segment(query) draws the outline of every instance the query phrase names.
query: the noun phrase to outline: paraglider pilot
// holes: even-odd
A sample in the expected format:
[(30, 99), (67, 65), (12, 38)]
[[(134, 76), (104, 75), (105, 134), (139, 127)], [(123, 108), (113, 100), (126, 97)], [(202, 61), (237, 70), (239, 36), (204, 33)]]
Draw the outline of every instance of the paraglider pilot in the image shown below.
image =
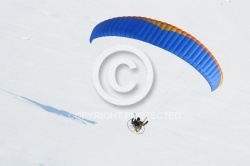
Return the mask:
[[(132, 118), (132, 124), (133, 124), (136, 131), (137, 133), (141, 128), (141, 127), (146, 125), (148, 122), (147, 120), (145, 123), (140, 120), (140, 117), (136, 117), (138, 118)], [(145, 118), (144, 122), (146, 120)]]

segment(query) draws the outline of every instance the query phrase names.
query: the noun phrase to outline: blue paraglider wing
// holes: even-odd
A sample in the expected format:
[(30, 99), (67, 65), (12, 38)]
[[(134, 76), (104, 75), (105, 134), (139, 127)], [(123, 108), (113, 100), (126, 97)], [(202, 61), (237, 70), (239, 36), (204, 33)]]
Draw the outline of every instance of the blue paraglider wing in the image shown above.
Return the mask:
[(98, 24), (93, 30), (90, 38), (90, 42), (97, 38), (105, 36), (118, 36), (136, 39), (142, 41), (146, 42), (161, 48), (172, 53), (185, 61), (195, 68), (207, 81), (211, 87), (211, 91), (213, 91), (221, 85), (223, 81), (223, 74), (220, 66), (215, 58), (209, 50), (199, 41), (194, 37), (186, 32), (170, 24), (148, 18), (142, 17), (119, 17), (104, 21)]

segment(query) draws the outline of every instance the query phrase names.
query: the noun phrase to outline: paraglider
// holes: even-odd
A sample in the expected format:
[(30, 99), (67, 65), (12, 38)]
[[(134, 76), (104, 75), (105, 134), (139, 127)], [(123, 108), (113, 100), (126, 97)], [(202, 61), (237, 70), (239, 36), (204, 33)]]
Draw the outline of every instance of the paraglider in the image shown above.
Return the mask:
[(193, 67), (204, 77), (210, 86), (211, 90), (212, 91), (216, 90), (223, 82), (223, 73), (221, 68), (219, 64), (211, 52), (198, 40), (194, 37), (188, 33), (170, 24), (159, 21), (153, 19), (142, 17), (119, 17), (106, 20), (96, 25), (91, 34), (90, 42), (97, 38), (107, 36), (114, 36), (130, 38), (139, 40), (145, 42), (149, 43), (172, 53), (191, 65)]
[(127, 123), (127, 125), (130, 131), (136, 134), (140, 134), (144, 133), (145, 129), (145, 125), (148, 123), (147, 118), (147, 116), (142, 122), (140, 118), (141, 117), (136, 117), (135, 113), (134, 116), (134, 118), (130, 119)]

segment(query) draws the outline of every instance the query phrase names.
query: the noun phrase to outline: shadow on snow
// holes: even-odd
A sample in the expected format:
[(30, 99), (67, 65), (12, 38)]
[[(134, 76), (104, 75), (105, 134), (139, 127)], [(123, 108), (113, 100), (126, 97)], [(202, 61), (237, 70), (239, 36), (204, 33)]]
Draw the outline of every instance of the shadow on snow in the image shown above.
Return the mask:
[(14, 94), (5, 90), (1, 90), (4, 91), (19, 98), (23, 99), (28, 102), (35, 105), (35, 106), (39, 107), (48, 112), (62, 116), (66, 118), (67, 118), (79, 121), (85, 124), (88, 123), (92, 124), (96, 124), (96, 122), (94, 121), (89, 120), (76, 115), (66, 111), (57, 109), (57, 108), (47, 105), (45, 105), (30, 99), (25, 97)]

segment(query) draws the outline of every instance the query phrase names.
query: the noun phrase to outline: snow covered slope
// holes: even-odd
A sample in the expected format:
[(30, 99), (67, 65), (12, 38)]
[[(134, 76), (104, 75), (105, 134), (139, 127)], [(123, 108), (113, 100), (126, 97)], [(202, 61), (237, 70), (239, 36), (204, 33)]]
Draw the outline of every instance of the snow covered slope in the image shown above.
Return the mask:
[[(223, 166), (233, 166), (237, 165), (246, 166), (250, 165), (250, 111), (249, 100), (250, 88), (249, 59), (250, 52), (248, 48), (250, 44), (250, 2), (246, 0), (212, 0), (208, 1), (192, 0), (163, 0), (148, 1), (142, 0), (108, 0), (104, 1), (76, 0), (51, 1), (47, 0), (1, 0), (0, 11), (0, 156), (0, 165), (85, 165), (92, 166), (107, 165), (112, 166), (143, 165), (147, 166), (158, 165)], [(90, 44), (89, 39), (91, 32), (95, 25), (104, 20), (119, 16), (144, 16), (164, 21), (177, 26), (191, 33), (201, 41), (211, 50), (218, 60), (224, 72), (224, 84), (212, 94), (206, 82), (194, 69), (166, 51), (160, 49), (145, 43), (129, 39), (119, 38), (101, 38)], [(118, 107), (105, 102), (97, 93), (94, 87), (92, 77), (93, 67), (100, 53), (106, 49), (118, 44), (124, 44), (133, 46), (145, 52), (153, 63), (155, 74), (155, 82), (149, 96), (137, 105), (126, 107)], [(164, 118), (157, 118), (149, 115), (149, 123), (144, 134), (136, 136), (127, 129), (127, 120), (135, 113), (155, 113), (160, 112), (169, 115)]]

